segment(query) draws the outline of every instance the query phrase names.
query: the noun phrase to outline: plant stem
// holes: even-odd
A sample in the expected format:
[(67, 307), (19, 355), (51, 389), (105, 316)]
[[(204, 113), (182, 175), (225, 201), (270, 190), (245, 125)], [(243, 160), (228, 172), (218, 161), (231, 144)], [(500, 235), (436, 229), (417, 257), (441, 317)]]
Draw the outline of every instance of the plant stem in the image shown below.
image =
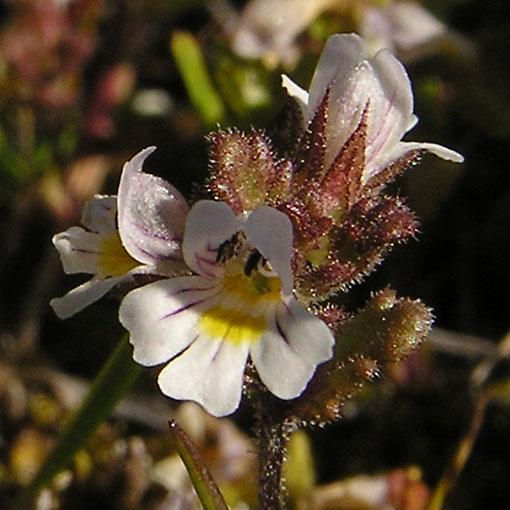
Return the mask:
[(259, 394), (257, 424), (258, 452), (258, 467), (259, 479), (258, 484), (259, 510), (281, 510), (284, 506), (282, 496), (282, 467), (289, 435), (289, 426), (282, 414), (278, 400), (262, 390)]

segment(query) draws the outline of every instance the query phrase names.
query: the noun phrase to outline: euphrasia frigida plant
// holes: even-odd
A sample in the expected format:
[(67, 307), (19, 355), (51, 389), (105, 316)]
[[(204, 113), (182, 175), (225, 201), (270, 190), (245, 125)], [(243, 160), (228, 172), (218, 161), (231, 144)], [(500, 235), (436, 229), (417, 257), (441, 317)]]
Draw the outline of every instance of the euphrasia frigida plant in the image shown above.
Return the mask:
[[(252, 130), (246, 134), (233, 129), (210, 134), (210, 175), (206, 184), (211, 200), (201, 200), (189, 207), (178, 191), (165, 181), (142, 171), (142, 164), (153, 148), (142, 151), (124, 166), (117, 196), (98, 197), (84, 209), (83, 227), (73, 227), (53, 238), (67, 272), (91, 273), (93, 279), (51, 303), (60, 317), (68, 317), (123, 282), (136, 287), (122, 299), (119, 318), (130, 334), (135, 360), (145, 366), (163, 365), (158, 382), (163, 393), (175, 399), (194, 400), (216, 417), (236, 411), (244, 388), (250, 395), (267, 395), (278, 407), (281, 420), (323, 423), (337, 417), (342, 404), (389, 364), (400, 361), (418, 345), (431, 327), (431, 312), (422, 302), (399, 298), (389, 289), (378, 292), (358, 314), (346, 313), (331, 300), (370, 273), (392, 247), (415, 236), (417, 220), (402, 198), (386, 193), (386, 185), (418, 160), (425, 150), (457, 163), (463, 159), (458, 153), (432, 143), (402, 142), (402, 136), (416, 124), (411, 86), (403, 65), (386, 50), (368, 59), (362, 39), (353, 34), (331, 36), (319, 61), (308, 92), (284, 76), (282, 80), (290, 98), (276, 122), (266, 130)], [(140, 275), (152, 276), (156, 281), (140, 286)]]

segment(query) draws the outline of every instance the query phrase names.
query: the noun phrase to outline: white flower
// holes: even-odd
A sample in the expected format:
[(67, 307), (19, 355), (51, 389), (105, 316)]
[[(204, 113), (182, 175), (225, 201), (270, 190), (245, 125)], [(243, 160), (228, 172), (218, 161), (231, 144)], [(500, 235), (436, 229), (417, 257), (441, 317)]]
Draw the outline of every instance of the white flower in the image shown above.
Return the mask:
[(144, 173), (142, 167), (144, 161), (156, 148), (150, 147), (139, 153), (124, 165), (117, 196), (97, 196), (84, 207), (81, 222), (84, 228), (75, 226), (54, 236), (53, 243), (59, 252), (65, 273), (86, 273), (94, 275), (91, 279), (60, 298), (53, 299), (50, 304), (59, 318), (67, 318), (81, 310), (104, 295), (116, 285), (131, 278), (135, 274), (140, 273), (168, 275), (174, 272), (176, 266), (182, 258), (181, 243), (188, 206), (180, 193), (163, 179)]
[(368, 59), (363, 39), (355, 34), (339, 34), (329, 37), (312, 79), (309, 92), (302, 89), (286, 76), (282, 77), (283, 85), (291, 96), (295, 98), (301, 106), (305, 123), (310, 122), (321, 103), (327, 91), (329, 91), (326, 137), (325, 167), (329, 167), (349, 137), (359, 125), (363, 112), (367, 109), (367, 132), (363, 181), (367, 181), (386, 167), (413, 150), (426, 150), (444, 159), (462, 163), (463, 157), (456, 152), (434, 143), (409, 142), (401, 142), (402, 136), (417, 124), (417, 118), (413, 113), (413, 97), (410, 81), (403, 65), (388, 50), (381, 50), (372, 59)]
[(245, 6), (235, 22), (232, 37), (232, 48), (238, 55), (248, 58), (263, 58), (276, 65), (280, 60), (287, 65), (292, 65), (300, 54), (296, 42), (297, 36), (322, 12), (338, 1), (336, 0), (267, 0), (250, 0)]
[(195, 275), (161, 280), (130, 292), (120, 306), (120, 322), (130, 331), (130, 340), (134, 347), (134, 359), (143, 365), (150, 366), (168, 362), (161, 372), (158, 381), (162, 392), (174, 399), (198, 401), (211, 415), (222, 416), (232, 413), (238, 406), (241, 397), (245, 364), (249, 355), (262, 381), (273, 394), (282, 399), (292, 399), (301, 394), (319, 364), (332, 356), (333, 335), (325, 324), (296, 301), (292, 295), (293, 279), (291, 268), (292, 240), (292, 224), (286, 215), (268, 206), (261, 206), (237, 217), (226, 203), (211, 201), (200, 201), (191, 208), (187, 218), (183, 242), (183, 258)]
[(382, 6), (376, 5), (367, 5), (364, 9), (361, 16), (359, 31), (372, 48), (409, 51), (423, 46), (448, 34), (448, 27), (418, 3), (406, 1), (391, 1)]

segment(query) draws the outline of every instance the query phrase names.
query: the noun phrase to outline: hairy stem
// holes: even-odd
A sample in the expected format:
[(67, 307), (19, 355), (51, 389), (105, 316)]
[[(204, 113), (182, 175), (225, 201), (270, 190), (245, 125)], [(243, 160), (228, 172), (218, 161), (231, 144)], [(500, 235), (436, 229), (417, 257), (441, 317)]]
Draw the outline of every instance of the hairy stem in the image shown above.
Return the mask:
[(280, 510), (284, 507), (282, 495), (282, 469), (289, 433), (289, 426), (283, 415), (280, 401), (262, 390), (259, 396), (257, 408), (258, 467), (259, 479), (258, 486), (259, 510)]

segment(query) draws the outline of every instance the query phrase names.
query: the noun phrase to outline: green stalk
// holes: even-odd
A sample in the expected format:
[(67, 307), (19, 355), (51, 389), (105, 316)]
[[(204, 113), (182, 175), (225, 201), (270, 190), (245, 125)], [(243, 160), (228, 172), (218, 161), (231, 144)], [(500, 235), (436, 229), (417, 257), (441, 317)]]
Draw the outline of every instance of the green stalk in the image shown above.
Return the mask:
[(101, 422), (108, 418), (118, 402), (124, 395), (137, 378), (141, 367), (132, 360), (132, 350), (126, 335), (121, 341), (99, 372), (82, 404), (70, 419), (58, 439), (56, 444), (31, 482), (21, 493), (14, 508), (19, 509), (27, 507), (41, 489), (51, 482), (54, 476), (66, 468), (71, 462), (76, 452), (84, 447)]
[(196, 110), (205, 126), (209, 128), (214, 127), (224, 119), (225, 115), (225, 109), (222, 101), (213, 84), (206, 66), (200, 46), (192, 34), (184, 31), (177, 31), (173, 33), (170, 44), (170, 48), (192, 104)]
[(185, 465), (195, 490), (204, 509), (205, 510), (229, 510), (207, 467), (193, 443), (175, 421), (171, 420), (169, 424), (177, 452)]

